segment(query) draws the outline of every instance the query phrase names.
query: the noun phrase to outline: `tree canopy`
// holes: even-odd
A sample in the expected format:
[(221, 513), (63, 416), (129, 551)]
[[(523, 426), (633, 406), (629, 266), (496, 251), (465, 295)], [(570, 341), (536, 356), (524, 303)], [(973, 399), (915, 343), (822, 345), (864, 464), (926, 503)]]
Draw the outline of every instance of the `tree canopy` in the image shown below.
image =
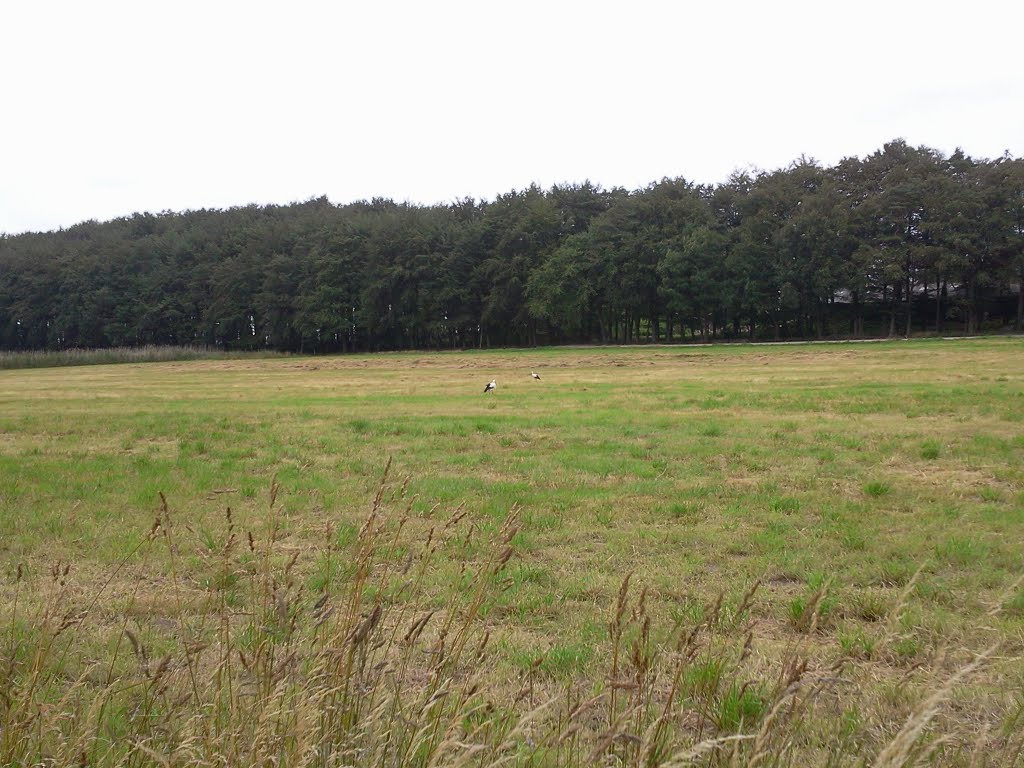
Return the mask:
[(633, 191), (586, 182), (510, 191), (491, 201), (458, 200), (446, 205), (423, 206), (380, 199), (335, 206), (324, 197), (290, 205), (140, 214), (105, 222), (89, 221), (55, 232), (0, 236), (0, 348), (10, 350), (162, 344), (200, 344), (239, 349), (332, 352), (566, 343), (791, 338), (908, 334), (924, 330), (968, 332), (1024, 324), (1024, 160), (1006, 156), (990, 161), (895, 141), (864, 158), (847, 158), (829, 168), (802, 157), (783, 170), (739, 173), (715, 187), (668, 178)]

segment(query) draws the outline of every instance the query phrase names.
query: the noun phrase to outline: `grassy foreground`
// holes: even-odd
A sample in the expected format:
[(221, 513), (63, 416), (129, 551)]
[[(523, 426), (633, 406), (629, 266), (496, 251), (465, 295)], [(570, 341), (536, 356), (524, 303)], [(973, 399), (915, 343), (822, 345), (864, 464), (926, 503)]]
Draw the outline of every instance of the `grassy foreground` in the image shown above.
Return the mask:
[(129, 364), (0, 372), (0, 560), (3, 564), (0, 681), (0, 764), (593, 765), (1020, 765), (1024, 718), (1024, 340), (987, 339), (773, 347), (603, 349)]

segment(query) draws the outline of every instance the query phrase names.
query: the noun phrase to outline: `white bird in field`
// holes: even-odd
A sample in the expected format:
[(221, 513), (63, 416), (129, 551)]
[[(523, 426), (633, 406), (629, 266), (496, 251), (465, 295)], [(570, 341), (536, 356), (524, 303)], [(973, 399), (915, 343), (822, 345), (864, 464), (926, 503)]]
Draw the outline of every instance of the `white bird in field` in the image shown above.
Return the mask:
[(486, 394), (495, 390), (496, 390), (496, 380), (491, 380), (485, 387), (484, 394)]
[(532, 371), (531, 372), (531, 377), (534, 379), (539, 381), (541, 379), (540, 375)]

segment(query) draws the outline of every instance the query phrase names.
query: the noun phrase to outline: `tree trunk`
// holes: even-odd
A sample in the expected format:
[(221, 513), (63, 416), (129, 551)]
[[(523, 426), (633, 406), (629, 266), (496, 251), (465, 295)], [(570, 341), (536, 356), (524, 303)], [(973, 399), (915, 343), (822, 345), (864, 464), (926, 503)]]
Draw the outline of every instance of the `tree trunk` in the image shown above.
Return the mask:
[(1019, 273), (1017, 312), (1015, 325), (1015, 329), (1019, 332), (1024, 331), (1024, 266)]
[(913, 278), (908, 273), (906, 290), (907, 290), (906, 302), (907, 306), (906, 331), (905, 335), (909, 340), (912, 330), (912, 318)]
[(942, 307), (942, 311), (940, 315), (940, 332), (945, 332), (945, 320), (946, 308), (948, 305), (948, 282), (946, 278), (943, 277), (940, 294), (940, 300)]
[(666, 318), (666, 339), (669, 344), (673, 343), (674, 339), (673, 337), (674, 333), (674, 313), (668, 312)]
[(976, 294), (976, 276), (972, 275), (969, 280), (968, 287), (968, 316), (967, 335), (974, 335), (977, 331), (978, 326), (977, 319)]
[(863, 332), (863, 327), (862, 308), (860, 302), (860, 297), (859, 292), (854, 291), (852, 295), (853, 301), (853, 336), (856, 338), (860, 338)]
[(897, 306), (899, 301), (899, 286), (894, 284), (893, 289), (892, 300), (890, 306), (890, 320), (888, 333), (888, 337), (891, 337), (895, 336)]

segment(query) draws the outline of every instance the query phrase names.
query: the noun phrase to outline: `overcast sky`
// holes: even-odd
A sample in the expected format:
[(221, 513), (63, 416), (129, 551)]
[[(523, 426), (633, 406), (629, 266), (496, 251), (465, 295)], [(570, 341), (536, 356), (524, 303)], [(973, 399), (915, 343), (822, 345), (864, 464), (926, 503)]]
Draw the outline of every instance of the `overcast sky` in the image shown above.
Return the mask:
[(326, 194), (336, 204), (379, 196), (427, 204), (470, 196), (489, 199), (515, 188), (589, 179), (606, 187), (637, 188), (666, 176), (717, 184), (738, 168), (782, 168), (803, 153), (829, 165), (846, 156), (865, 156), (896, 136), (951, 153), (958, 145), (977, 158), (1024, 154), (1024, 78), (1022, 62), (1024, 3), (1001, 0), (962, 2), (875, 1), (589, 2), (532, 1), (308, 2), (204, 2), (11, 0), (0, 7), (0, 233), (51, 229), (128, 214), (297, 201)]

